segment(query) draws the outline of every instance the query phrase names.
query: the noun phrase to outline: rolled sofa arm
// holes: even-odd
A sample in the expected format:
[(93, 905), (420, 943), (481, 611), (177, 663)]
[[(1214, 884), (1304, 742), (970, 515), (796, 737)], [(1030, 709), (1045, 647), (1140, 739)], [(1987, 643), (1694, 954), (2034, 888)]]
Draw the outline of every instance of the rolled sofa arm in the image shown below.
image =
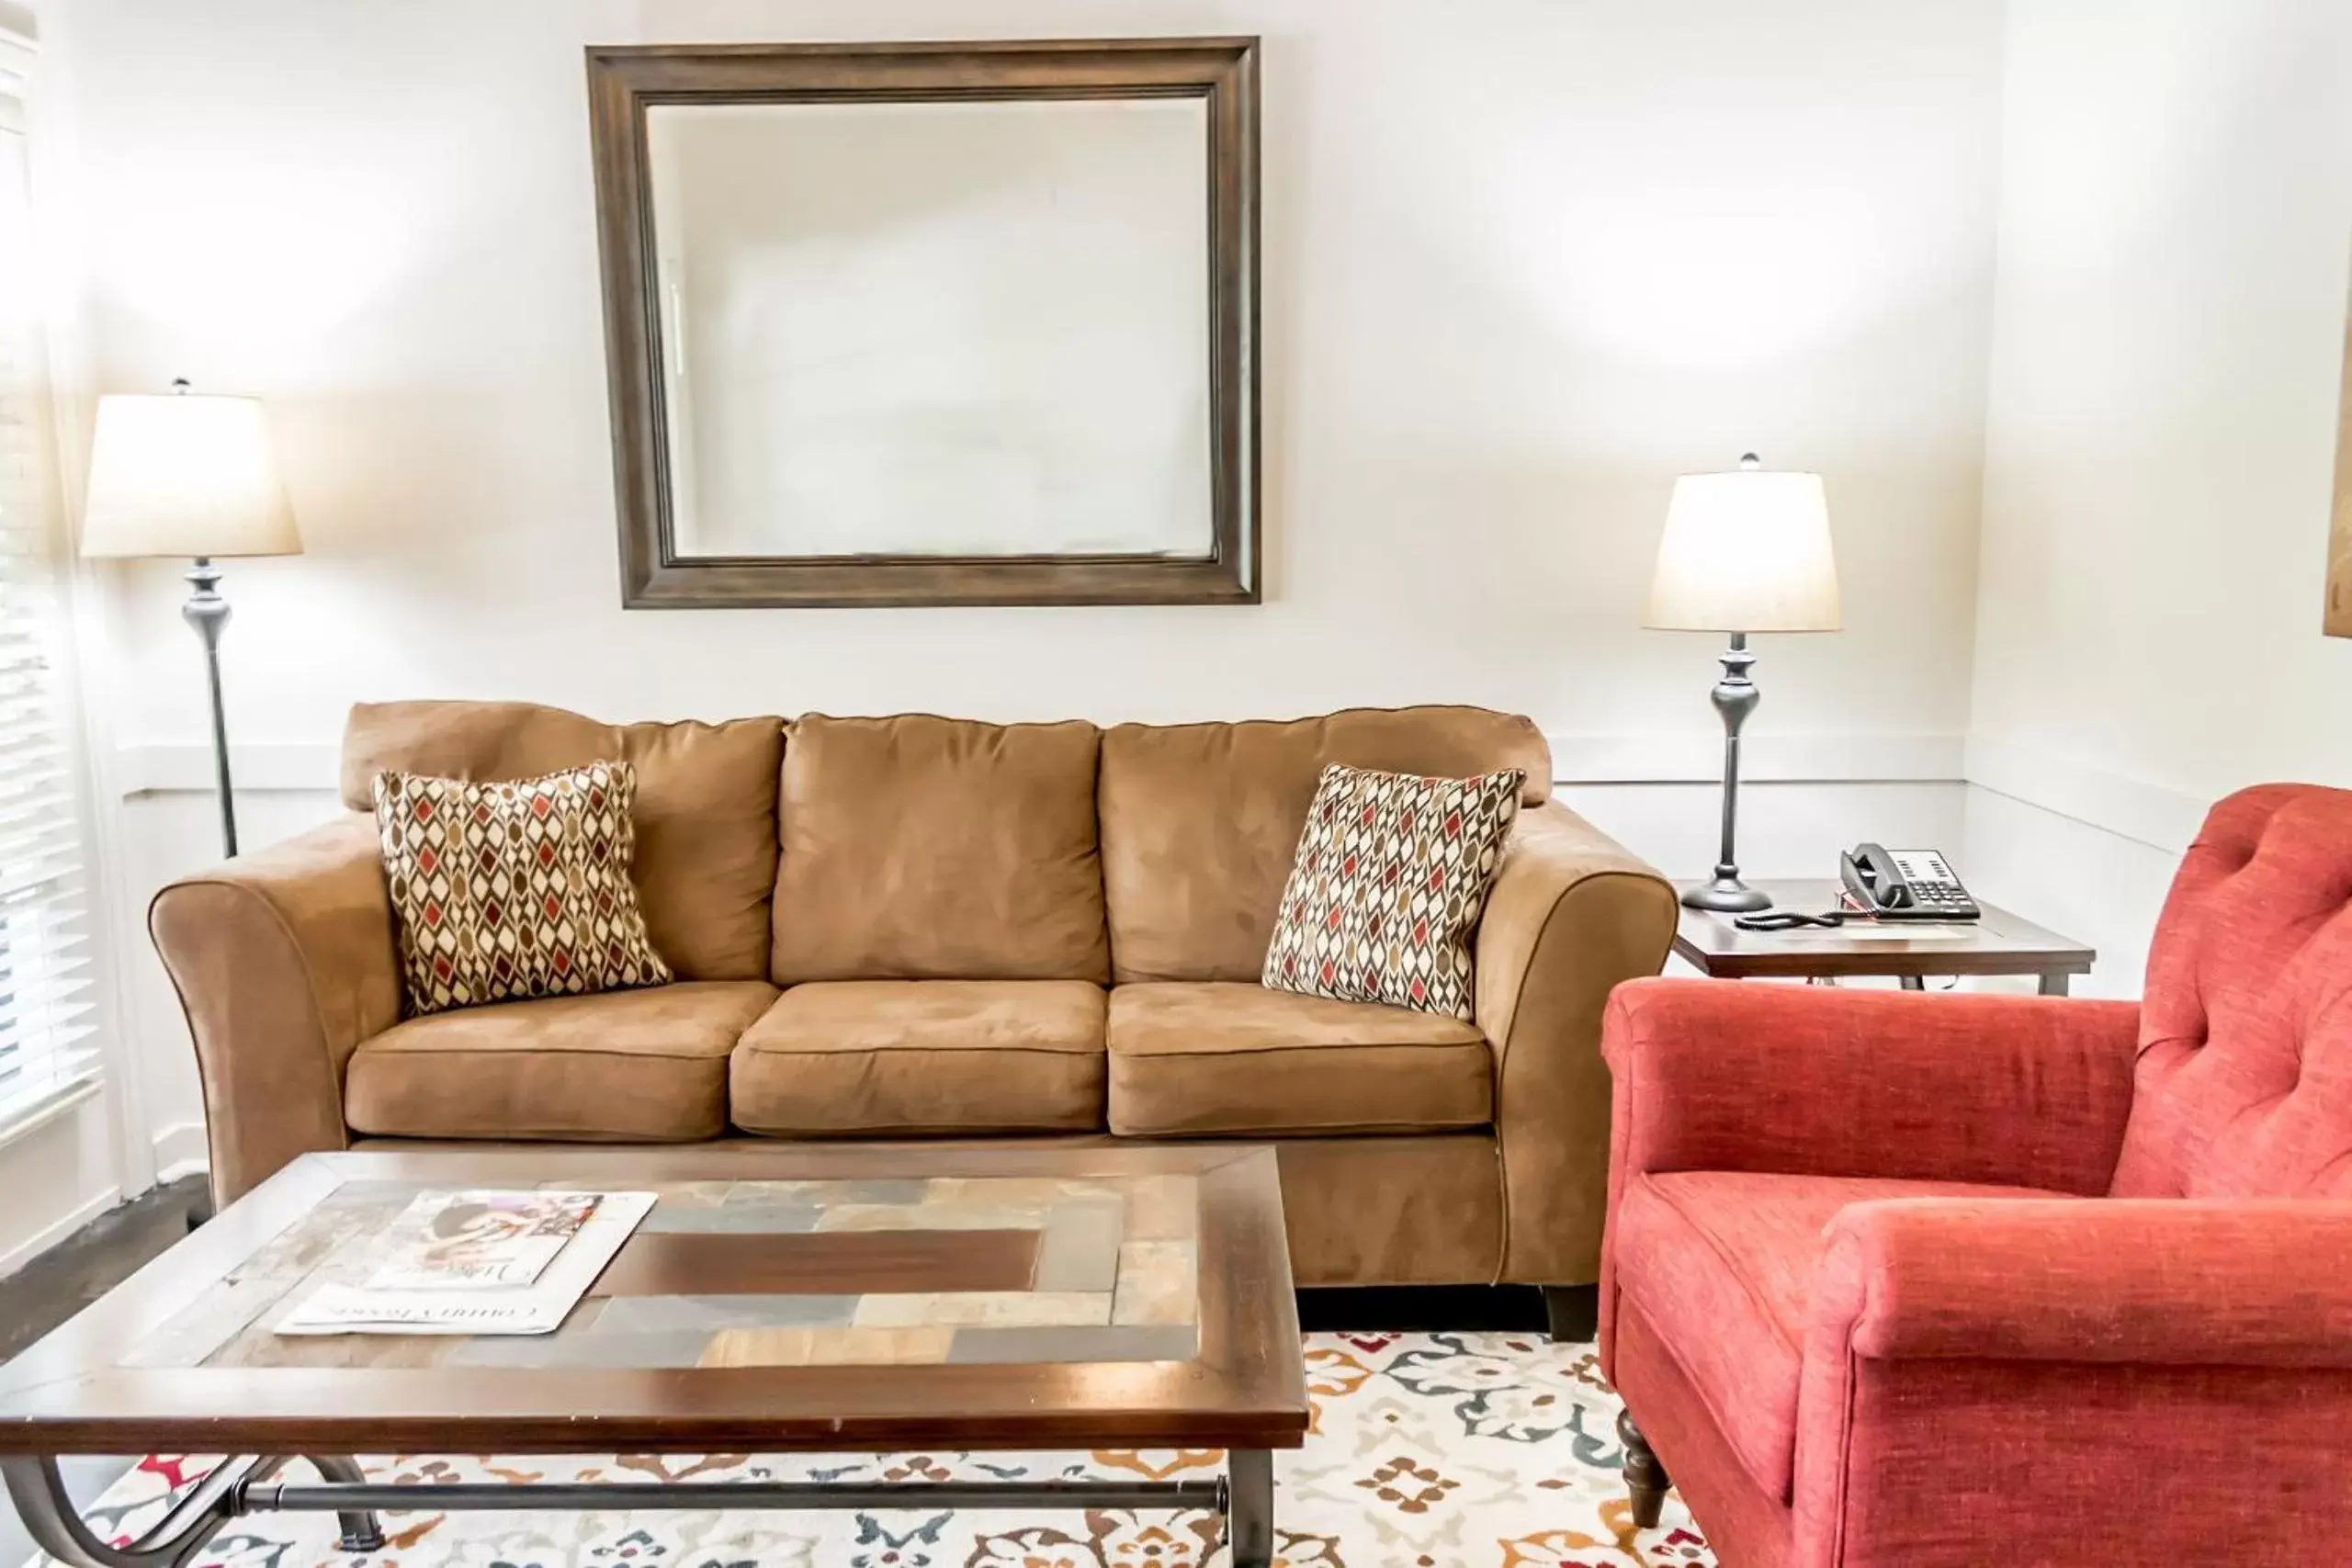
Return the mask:
[(1598, 1279), (1610, 1140), (1611, 1081), (1600, 1052), (1600, 1021), (1611, 988), (1625, 979), (1657, 975), (1670, 948), (1678, 915), (1675, 890), (1660, 874), (1561, 804), (1552, 802), (1521, 813), (1476, 939), (1475, 1017), (1496, 1052), (1496, 1125), (1501, 1157), (1506, 1231), (1502, 1279), (1520, 1283), (1584, 1284)]
[(1849, 1206), (1831, 1222), (1815, 1290), (1809, 1340), (1812, 1354), (1876, 1359), (1976, 1359), (2352, 1369), (2352, 1200), (2063, 1200), (1940, 1198), (1875, 1201)]
[(341, 1081), (355, 1046), (399, 1021), (401, 988), (388, 887), (373, 819), (354, 813), (269, 849), (167, 885), (150, 904), (149, 931), (181, 1000), (196, 1048), (207, 1116), (212, 1188), (217, 1201), (227, 1204), (301, 1153), (345, 1146)]

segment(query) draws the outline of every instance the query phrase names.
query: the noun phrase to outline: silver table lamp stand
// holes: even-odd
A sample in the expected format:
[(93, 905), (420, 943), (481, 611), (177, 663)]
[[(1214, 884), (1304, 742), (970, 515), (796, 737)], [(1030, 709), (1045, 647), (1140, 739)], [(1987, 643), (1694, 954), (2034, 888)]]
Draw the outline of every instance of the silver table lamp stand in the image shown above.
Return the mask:
[(186, 577), (193, 591), (182, 609), (183, 619), (198, 634), (204, 647), (209, 696), (211, 730), (218, 802), (224, 854), (234, 859), (239, 851), (218, 651), (220, 637), (232, 609), (217, 588), (221, 573), (207, 557), (197, 557)]
[(1771, 907), (1768, 895), (1740, 881), (1735, 849), (1741, 728), (1760, 696), (1747, 672), (1756, 657), (1747, 649), (1747, 633), (1732, 632), (1726, 650), (1720, 657), (1724, 675), (1712, 690), (1711, 701), (1723, 720), (1725, 734), (1723, 774), (1719, 858), (1710, 881), (1685, 890), (1680, 902), (1689, 907), (1724, 912), (1751, 912)]

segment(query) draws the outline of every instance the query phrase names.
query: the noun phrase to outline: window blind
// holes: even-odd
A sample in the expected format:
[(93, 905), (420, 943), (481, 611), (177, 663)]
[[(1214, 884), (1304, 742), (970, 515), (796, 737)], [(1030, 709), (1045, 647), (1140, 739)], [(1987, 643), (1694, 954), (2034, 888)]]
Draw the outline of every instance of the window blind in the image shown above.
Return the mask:
[(29, 50), (0, 39), (0, 1131), (39, 1114), (95, 1079), (98, 1060), (90, 1047), (85, 851), (63, 651), (68, 632), (65, 540), (59, 521), (50, 423), (50, 390), (30, 199), (25, 96), (31, 58)]

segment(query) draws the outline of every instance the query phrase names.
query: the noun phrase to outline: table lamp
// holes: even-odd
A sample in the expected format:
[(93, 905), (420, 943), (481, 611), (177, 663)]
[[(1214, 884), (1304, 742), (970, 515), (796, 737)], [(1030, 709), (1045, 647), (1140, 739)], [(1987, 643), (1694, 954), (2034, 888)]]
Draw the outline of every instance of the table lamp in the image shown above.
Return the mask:
[(1720, 854), (1711, 881), (1686, 890), (1681, 900), (1686, 906), (1717, 911), (1752, 911), (1770, 907), (1770, 897), (1740, 881), (1735, 849), (1740, 728), (1758, 700), (1746, 639), (1752, 633), (1838, 630), (1840, 606), (1823, 482), (1817, 474), (1766, 471), (1753, 453), (1744, 456), (1736, 471), (1682, 476), (1676, 481), (1657, 558), (1645, 623), (1649, 628), (1728, 632), (1729, 643), (1721, 659), (1724, 673), (1711, 696), (1724, 727)]
[(82, 555), (91, 558), (191, 558), (191, 594), (181, 614), (203, 642), (209, 691), (212, 745), (224, 852), (232, 857), (239, 852), (217, 648), (231, 608), (220, 592), (216, 558), (300, 554), (302, 543), (281, 484), (262, 405), (254, 398), (192, 394), (183, 378), (164, 395), (108, 395), (99, 400), (82, 537)]

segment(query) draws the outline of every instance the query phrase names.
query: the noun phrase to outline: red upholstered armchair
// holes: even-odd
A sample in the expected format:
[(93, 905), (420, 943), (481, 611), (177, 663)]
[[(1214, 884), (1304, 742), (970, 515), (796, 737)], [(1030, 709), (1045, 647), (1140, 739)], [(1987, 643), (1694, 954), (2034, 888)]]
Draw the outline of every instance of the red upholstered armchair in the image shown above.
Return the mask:
[(2352, 791), (2273, 784), (2218, 804), (2183, 863), (2158, 925), (2142, 1003), (1976, 995), (1941, 997), (1707, 981), (1637, 980), (1614, 993), (1603, 1035), (1615, 1082), (1613, 1151), (1601, 1292), (1603, 1366), (1627, 1403), (1626, 1472), (1638, 1518), (1652, 1523), (1669, 1475), (1729, 1568), (1984, 1568), (1987, 1565), (2308, 1564), (2352, 1558)]

